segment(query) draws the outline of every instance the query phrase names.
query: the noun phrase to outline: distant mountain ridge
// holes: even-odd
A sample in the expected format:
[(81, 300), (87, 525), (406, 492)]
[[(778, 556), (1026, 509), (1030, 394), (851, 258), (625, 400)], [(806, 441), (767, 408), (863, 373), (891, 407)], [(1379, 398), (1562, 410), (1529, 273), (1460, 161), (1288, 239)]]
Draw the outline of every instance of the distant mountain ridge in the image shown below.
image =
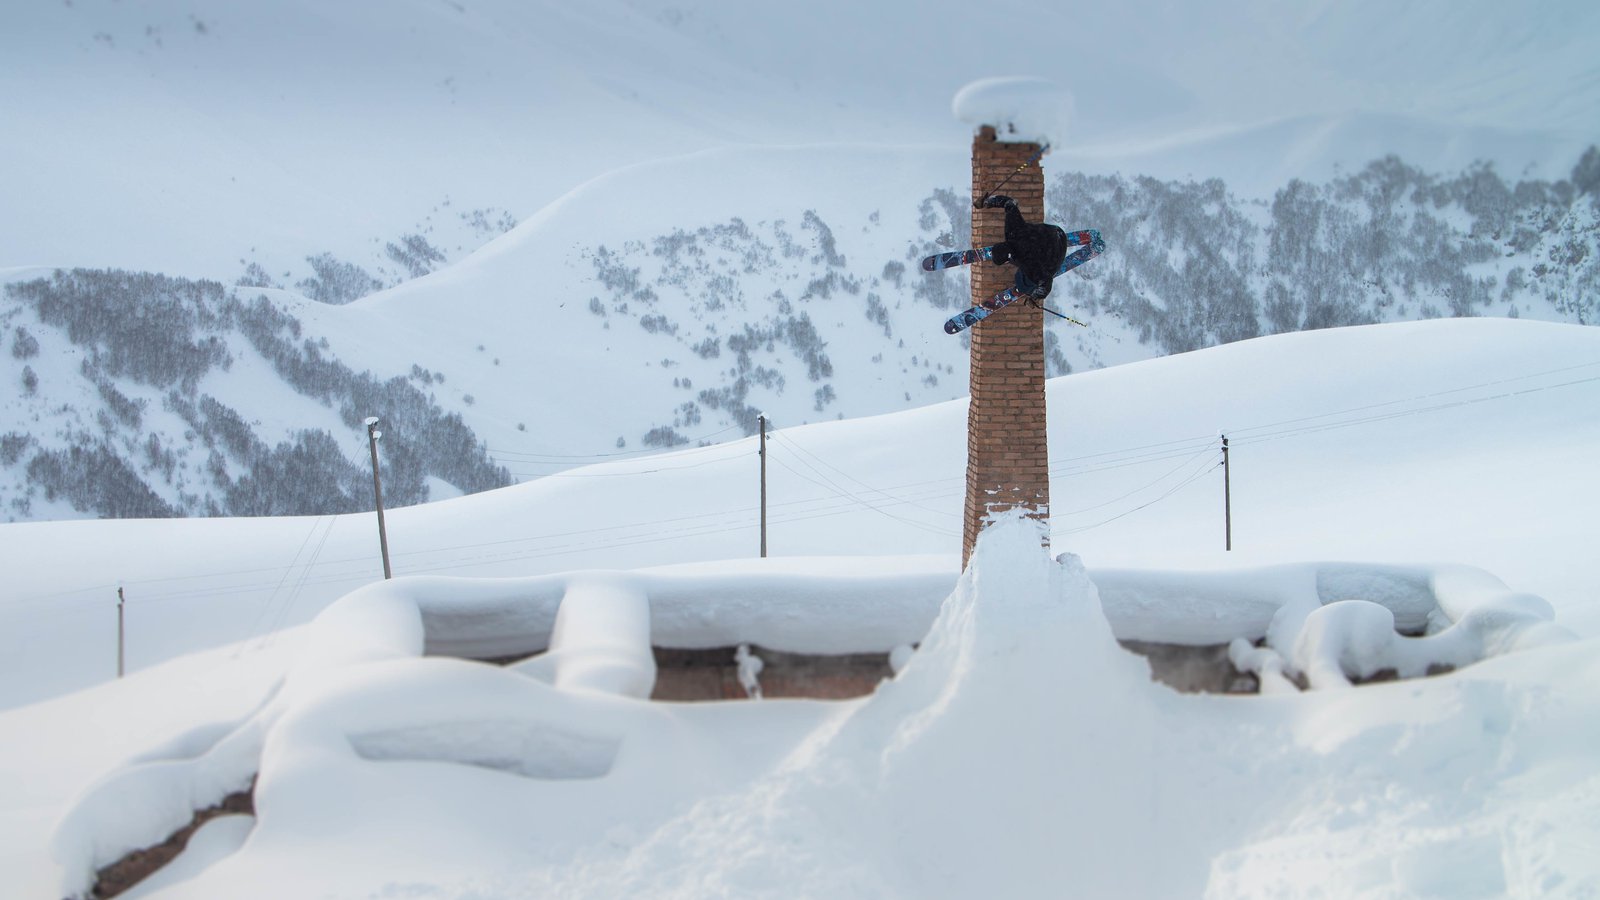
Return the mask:
[[(400, 506), (427, 500), (429, 475), (471, 492), (509, 484), (509, 475), (489, 461), (459, 415), (444, 412), (422, 391), (436, 376), (423, 370), (384, 379), (353, 371), (325, 354), (328, 344), (303, 335), (300, 323), (261, 296), (250, 302), (218, 283), (120, 271), (79, 269), (6, 285), (8, 308), (0, 316), (9, 326), (10, 357), (21, 365), (21, 397), (35, 422), (54, 421), (54, 434), (14, 429), (0, 436), (0, 461), (16, 479), (5, 497), (9, 518), (28, 519), (35, 502), (104, 517), (331, 514), (371, 508), (371, 476), (326, 428), (303, 428), (277, 436), (260, 427), (261, 408), (239, 412), (203, 389), (231, 372), (241, 356), (250, 355), (279, 378), (273, 390), (245, 389), (261, 403), (274, 403), (287, 388), (336, 412), (340, 422), (353, 431), (373, 410), (381, 410), (395, 433), (383, 446), (388, 500)], [(34, 359), (51, 368), (44, 378), (34, 368)], [(76, 372), (64, 361), (77, 358)]]
[[(965, 342), (934, 333), (947, 312), (968, 302), (965, 272), (921, 273), (921, 255), (967, 244), (969, 198), (960, 189), (934, 188), (918, 200), (883, 196), (881, 210), (839, 205), (652, 233), (650, 221), (567, 228), (562, 217), (588, 213), (570, 207), (432, 274), (425, 252), (395, 300), (330, 292), (324, 302), (256, 283), (248, 271), (236, 287), (146, 273), (80, 269), (12, 276), (0, 307), (1, 367), (16, 387), (0, 435), (0, 516), (10, 520), (85, 516), (316, 515), (371, 508), (363, 417), (382, 416), (385, 500), (396, 506), (497, 487), (599, 458), (753, 432), (758, 413), (781, 424), (882, 413), (965, 395)], [(1288, 331), (1442, 316), (1501, 315), (1590, 324), (1600, 320), (1600, 151), (1591, 148), (1564, 181), (1507, 181), (1485, 164), (1449, 176), (1423, 172), (1392, 156), (1322, 185), (1293, 180), (1269, 204), (1238, 200), (1219, 179), (1200, 182), (1059, 173), (1048, 180), (1048, 208), (1060, 225), (1102, 229), (1110, 249), (1051, 297), (1093, 327), (1046, 326), (1050, 375)], [(672, 204), (637, 196), (655, 221), (671, 221)], [(445, 324), (477, 346), (452, 350)], [(541, 235), (569, 233), (577, 243), (554, 247)], [(620, 241), (585, 245), (589, 235), (618, 234)], [(394, 245), (397, 265), (420, 248)], [(328, 256), (327, 271), (360, 266)]]

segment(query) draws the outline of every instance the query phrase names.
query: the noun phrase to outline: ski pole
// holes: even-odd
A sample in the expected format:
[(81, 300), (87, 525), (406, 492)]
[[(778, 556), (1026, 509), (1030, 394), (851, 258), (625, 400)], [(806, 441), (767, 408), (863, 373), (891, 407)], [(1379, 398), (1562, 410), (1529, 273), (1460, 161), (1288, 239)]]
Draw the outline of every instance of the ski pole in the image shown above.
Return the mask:
[(1006, 184), (1014, 177), (1029, 166), (1037, 163), (1050, 148), (1050, 144), (1043, 144), (1036, 153), (1010, 173), (997, 185), (985, 193), (981, 199), (975, 199), (973, 203), (974, 209), (982, 208), (983, 203), (990, 197), (995, 195)]
[(1029, 304), (1046, 312), (1061, 318), (1073, 324), (1083, 327), (1088, 327), (1085, 323), (1064, 314), (1038, 302), (1030, 300)]

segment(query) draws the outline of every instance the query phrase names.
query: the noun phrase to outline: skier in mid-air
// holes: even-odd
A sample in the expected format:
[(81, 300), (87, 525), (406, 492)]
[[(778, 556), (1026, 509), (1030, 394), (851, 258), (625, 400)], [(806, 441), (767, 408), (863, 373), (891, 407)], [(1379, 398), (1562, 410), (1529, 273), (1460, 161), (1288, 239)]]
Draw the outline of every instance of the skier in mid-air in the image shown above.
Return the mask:
[(981, 208), (1005, 208), (1005, 240), (993, 247), (992, 263), (999, 265), (1011, 261), (1018, 267), (1014, 284), (1018, 292), (1036, 305), (1051, 293), (1054, 278), (1063, 264), (1069, 244), (1068, 236), (1062, 228), (1048, 223), (1029, 223), (1024, 219), (1014, 199), (1004, 195), (991, 195), (984, 202)]
[[(1069, 232), (1049, 223), (1034, 224), (1026, 222), (1012, 197), (996, 194), (974, 204), (975, 210), (1003, 207), (1006, 211), (1004, 240), (999, 244), (933, 253), (922, 260), (922, 269), (928, 272), (976, 264), (984, 260), (999, 264), (1014, 262), (1018, 269), (1012, 286), (951, 317), (945, 324), (946, 333), (955, 334), (981, 321), (994, 312), (1018, 300), (1026, 299), (1029, 304), (1080, 326), (1085, 324), (1041, 303), (1050, 294), (1055, 278), (1100, 255), (1105, 249), (1105, 243), (1096, 229), (1085, 229)], [(1069, 255), (1066, 251), (1073, 247), (1078, 248)]]

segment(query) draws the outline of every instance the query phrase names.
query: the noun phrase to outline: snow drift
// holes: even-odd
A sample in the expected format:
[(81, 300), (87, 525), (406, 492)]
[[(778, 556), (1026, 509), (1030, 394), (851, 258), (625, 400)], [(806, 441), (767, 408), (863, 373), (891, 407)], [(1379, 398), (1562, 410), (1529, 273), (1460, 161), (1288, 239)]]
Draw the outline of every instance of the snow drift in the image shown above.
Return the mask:
[[(932, 592), (948, 575), (846, 578), (737, 566), (723, 579), (671, 570), (522, 579), (399, 578), (358, 590), (327, 609), (310, 627), (300, 659), (252, 716), (209, 724), (141, 755), (86, 790), (56, 829), (54, 851), (67, 897), (88, 891), (96, 868), (165, 837), (197, 810), (254, 783), (258, 819), (242, 846), (208, 868), (169, 889), (176, 897), (240, 891), (249, 869), (281, 871), (309, 834), (364, 833), (384, 820), (442, 806), (460, 816), (499, 806), (501, 790), (594, 822), (627, 816), (649, 835), (620, 848), (581, 828), (566, 837), (584, 861), (568, 868), (525, 850), (496, 858), (487, 844), (458, 850), (513, 878), (552, 879), (550, 887), (599, 894), (969, 896), (1001, 883), (1009, 896), (1067, 882), (1100, 893), (1160, 893), (1141, 848), (1160, 827), (1154, 770), (1172, 694), (1151, 682), (1146, 662), (1121, 648), (1111, 619), (1142, 623), (1144, 638), (1213, 640), (1216, 621), (1236, 640), (1234, 659), (1276, 688), (1301, 671), (1314, 687), (1336, 686), (1390, 664), (1411, 675), (1441, 662), (1461, 666), (1491, 654), (1571, 641), (1544, 603), (1476, 570), (1312, 565), (1184, 578), (1174, 573), (1109, 572), (1110, 605), (1076, 555), (1049, 556), (1038, 522), (1008, 513), (984, 532), (968, 568), (941, 603)], [(656, 671), (650, 648), (664, 641), (710, 646), (776, 638), (810, 653), (902, 648), (896, 676), (863, 701), (685, 705), (648, 702)], [(421, 655), (429, 645), (545, 651), (507, 669)], [(399, 840), (384, 863), (437, 874), (421, 861), (433, 827), (422, 823)], [(841, 597), (876, 597), (878, 628), (852, 633), (863, 604), (842, 611)], [(361, 864), (341, 870), (335, 896), (369, 878)], [(1396, 621), (1438, 633), (1418, 639), (1395, 636)], [(995, 829), (999, 822), (1030, 822), (1028, 829)], [(880, 849), (856, 862), (857, 847)]]

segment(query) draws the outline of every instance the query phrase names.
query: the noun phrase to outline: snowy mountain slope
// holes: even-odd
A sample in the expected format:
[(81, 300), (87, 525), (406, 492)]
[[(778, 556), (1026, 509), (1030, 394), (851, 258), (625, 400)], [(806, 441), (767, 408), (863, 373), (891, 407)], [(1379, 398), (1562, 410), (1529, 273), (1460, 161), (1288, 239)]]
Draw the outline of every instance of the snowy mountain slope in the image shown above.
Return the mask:
[[(457, 415), (516, 478), (536, 477), (602, 456), (751, 430), (758, 411), (783, 424), (876, 413), (961, 396), (961, 348), (926, 328), (965, 298), (960, 272), (930, 280), (896, 268), (963, 239), (966, 129), (949, 116), (950, 94), (995, 65), (958, 29), (905, 29), (937, 8), (692, 8), (614, 0), (582, 8), (505, 2), (194, 7), (182, 0), (133, 5), (95, 2), (3, 9), (0, 103), (22, 139), (0, 148), (18, 178), (5, 182), (0, 264), (103, 265), (241, 281), (298, 317), (352, 375), (408, 379), (440, 416)], [(1579, 5), (1516, 9), (1420, 4), (1397, 16), (1362, 3), (1293, 9), (1253, 1), (1202, 12), (1134, 4), (1066, 13), (1006, 2), (992, 16), (1037, 15), (1062, 49), (1029, 64), (1074, 94), (1066, 139), (1047, 162), (1052, 173), (1119, 173), (1085, 205), (1073, 191), (1050, 202), (1063, 224), (1113, 225), (1112, 250), (1061, 303), (1101, 312), (1092, 331), (1052, 329), (1050, 372), (1122, 362), (1267, 331), (1465, 311), (1584, 321), (1597, 257), (1591, 207), (1517, 207), (1541, 236), (1496, 265), (1483, 261), (1503, 223), (1446, 207), (1421, 250), (1374, 262), (1378, 289), (1345, 283), (1330, 316), (1314, 302), (1328, 271), (1289, 271), (1285, 304), (1259, 269), (1275, 222), (1248, 205), (1301, 179), (1355, 172), (1388, 152), (1437, 180), (1489, 159), (1522, 203), (1521, 178), (1565, 179), (1585, 145), (1595, 68), (1581, 36), (1595, 13)], [(262, 448), (201, 466), (212, 450), (197, 417), (160, 415), (151, 386), (104, 373), (50, 375), (14, 350), (9, 372), (26, 390), (8, 409), (3, 490), (7, 517), (260, 511), (228, 496), (280, 444), (317, 456), (332, 506), (306, 496), (271, 511), (328, 512), (354, 504), (364, 448), (349, 423), (376, 409), (331, 416), (294, 390), (224, 373), (206, 391), (245, 422)], [(67, 504), (25, 472), (37, 455), (97, 442), (113, 484), (81, 488)], [(402, 500), (499, 483), (407, 463), (406, 430), (393, 428)], [(1195, 239), (1187, 216), (1227, 247), (1221, 276), (1180, 270), (1161, 244)], [(392, 313), (331, 312), (293, 295), (340, 303), (401, 283)], [(1382, 283), (1390, 263), (1428, 264), (1445, 243), (1441, 272), (1413, 292)], [(0, 312), (68, 365), (81, 354), (10, 308)], [(1220, 214), (1186, 182), (1148, 186), (1141, 177), (1226, 178)], [(470, 260), (473, 249), (531, 215), (523, 236)], [(1255, 327), (1241, 311), (1213, 309), (1218, 296), (1255, 303)], [(1332, 213), (1323, 233), (1337, 237), (1350, 203)], [(1351, 247), (1330, 239), (1318, 259), (1335, 259)], [(559, 370), (565, 390), (537, 391)], [(461, 273), (412, 283), (454, 263)], [(61, 472), (96, 469), (68, 459)], [(228, 352), (249, 358), (236, 334)]]
[(5, 287), (7, 304), (0, 314), (10, 351), (5, 365), (21, 390), (3, 405), (7, 430), (0, 437), (0, 458), (12, 478), (0, 490), (11, 518), (94, 515), (125, 517), (354, 511), (371, 506), (370, 469), (346, 449), (352, 432), (366, 439), (361, 420), (379, 411), (399, 433), (386, 446), (391, 499), (399, 504), (423, 501), (436, 486), (448, 494), (509, 484), (510, 476), (490, 463), (464, 422), (442, 411), (426, 391), (437, 376), (418, 368), (386, 379), (350, 369), (328, 355), (326, 339), (314, 339), (262, 294), (246, 299), (216, 283), (146, 274), (82, 269), (22, 273)]
[[(1402, 563), (1461, 562), (1485, 568), (1517, 588), (1545, 596), (1565, 616), (1600, 597), (1582, 523), (1597, 482), (1587, 474), (1596, 440), (1596, 378), (1600, 330), (1526, 320), (1462, 319), (1285, 334), (1050, 381), (1053, 540), (1096, 566), (1202, 568), (1316, 558)], [(4, 526), (5, 632), (17, 641), (3, 657), (10, 705), (50, 696), (111, 676), (117, 586), (128, 596), (131, 667), (295, 624), (382, 572), (371, 514), (323, 517), (18, 523)], [(624, 458), (507, 488), (388, 512), (388, 536), (396, 573), (504, 576), (748, 557), (756, 553), (759, 475), (753, 437), (639, 459)], [(957, 552), (964, 467), (965, 403), (956, 401), (878, 417), (779, 428), (769, 437), (769, 545), (779, 556), (950, 554)], [(1224, 555), (1219, 431), (1230, 436), (1234, 553)]]
[[(317, 302), (294, 290), (100, 274), (74, 274), (74, 299), (36, 284), (44, 270), (14, 272), (0, 315), (12, 354), (0, 360), (24, 391), (11, 401), (0, 487), (6, 517), (347, 512), (366, 503), (364, 417), (386, 418), (390, 489), (397, 505), (549, 474), (578, 464), (754, 431), (758, 413), (779, 425), (876, 414), (963, 395), (965, 345), (932, 327), (968, 301), (965, 271), (919, 272), (920, 256), (966, 242), (965, 158), (940, 148), (829, 146), (716, 150), (634, 166), (592, 181), (459, 263), (349, 304)], [(1242, 202), (1219, 180), (1174, 182), (1054, 171), (1048, 182), (1052, 219), (1068, 227), (1100, 227), (1112, 249), (1052, 297), (1092, 327), (1047, 324), (1047, 372), (1110, 365), (1280, 331), (1449, 315), (1503, 315), (1585, 323), (1600, 319), (1600, 153), (1590, 149), (1565, 180), (1509, 182), (1486, 164), (1455, 173), (1429, 173), (1390, 156), (1324, 185), (1291, 180), (1269, 204)], [(93, 360), (149, 357), (139, 305), (165, 310), (189, 295), (201, 298), (190, 342), (223, 341), (225, 358), (173, 348), (224, 416), (197, 414), (134, 363), (108, 367)], [(238, 484), (281, 481), (273, 454), (280, 444), (314, 458), (322, 480), (268, 505)], [(86, 476), (65, 504), (55, 468), (84, 468), (34, 459), (95, 443), (117, 478)]]
[[(757, 368), (778, 374), (767, 384), (752, 388), (739, 405), (789, 411), (785, 421), (866, 414), (961, 395), (964, 380), (954, 371), (962, 347), (933, 328), (921, 327), (902, 306), (905, 286), (920, 271), (885, 285), (886, 265), (905, 267), (917, 208), (907, 201), (930, 185), (956, 179), (965, 161), (959, 153), (857, 147), (718, 151), (684, 160), (660, 161), (590, 182), (456, 267), (339, 310), (304, 310), (309, 322), (345, 320), (348, 331), (362, 330), (380, 363), (391, 367), (417, 355), (408, 333), (430, 335), (429, 348), (468, 349), (481, 343), (487, 348), (458, 378), (480, 401), (499, 403), (472, 416), (480, 434), (492, 447), (535, 453), (602, 452), (621, 438), (630, 449), (648, 426), (673, 426), (687, 438), (731, 425), (752, 431), (753, 417), (704, 410), (705, 422), (673, 421), (680, 406)], [(769, 332), (805, 318), (816, 333), (755, 340), (744, 363), (733, 343), (750, 324)], [(901, 324), (897, 349), (868, 315), (878, 305), (888, 321)], [(880, 192), (858, 190), (861, 173), (878, 170), (887, 176)], [(815, 397), (824, 387), (852, 399), (840, 409)], [(911, 372), (893, 364), (915, 355), (928, 371)], [(936, 362), (943, 385), (924, 385)], [(527, 422), (529, 434), (512, 433), (512, 422)], [(921, 313), (925, 325), (939, 317), (936, 309)]]

